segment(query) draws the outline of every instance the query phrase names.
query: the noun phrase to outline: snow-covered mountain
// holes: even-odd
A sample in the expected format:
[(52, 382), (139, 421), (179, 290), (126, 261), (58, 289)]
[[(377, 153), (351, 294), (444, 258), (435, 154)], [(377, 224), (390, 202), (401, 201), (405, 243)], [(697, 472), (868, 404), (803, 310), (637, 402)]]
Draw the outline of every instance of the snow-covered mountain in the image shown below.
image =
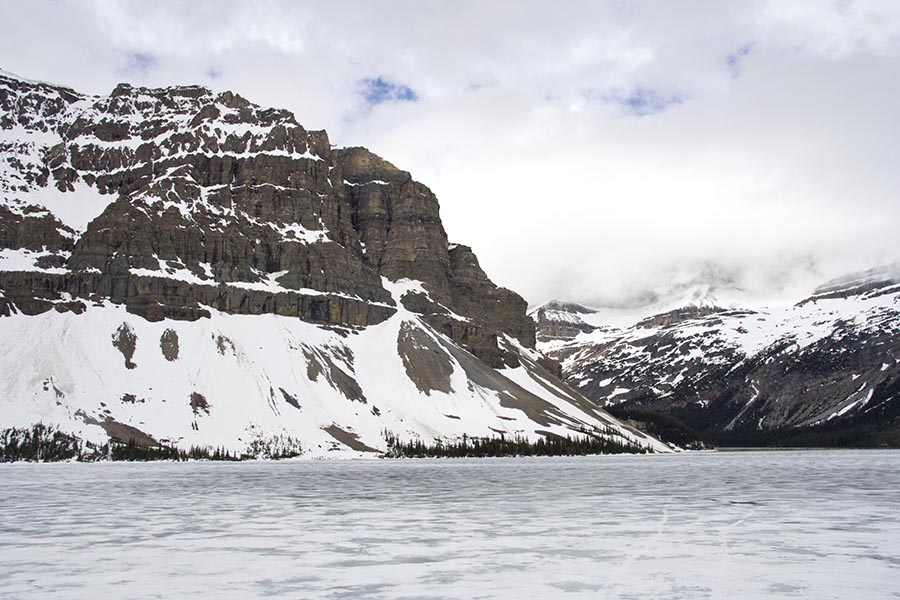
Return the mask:
[(487, 279), (470, 247), (449, 243), (440, 220), (437, 200), (428, 188), (364, 148), (333, 148), (324, 131), (306, 131), (288, 111), (261, 108), (230, 92), (218, 93), (196, 86), (149, 89), (120, 85), (108, 96), (88, 96), (63, 87), (0, 74), (0, 429), (42, 422), (98, 443), (110, 437), (187, 446), (215, 446), (242, 453), (259, 446), (299, 448), (308, 456), (385, 450), (385, 434), (428, 442), (461, 436), (593, 434), (664, 451), (662, 443), (619, 422), (552, 375), (553, 365), (535, 350), (534, 327), (522, 298)]
[(658, 312), (659, 306), (631, 311), (609, 319), (608, 312), (555, 302), (531, 311), (537, 325), (538, 348), (562, 363), (564, 379), (603, 406), (616, 406), (623, 412), (641, 410), (667, 413), (724, 442), (788, 439), (812, 433), (825, 443), (865, 444), (900, 443), (900, 270), (893, 265), (829, 282), (798, 303), (781, 307), (726, 308), (712, 296), (699, 294), (695, 301), (677, 302)]

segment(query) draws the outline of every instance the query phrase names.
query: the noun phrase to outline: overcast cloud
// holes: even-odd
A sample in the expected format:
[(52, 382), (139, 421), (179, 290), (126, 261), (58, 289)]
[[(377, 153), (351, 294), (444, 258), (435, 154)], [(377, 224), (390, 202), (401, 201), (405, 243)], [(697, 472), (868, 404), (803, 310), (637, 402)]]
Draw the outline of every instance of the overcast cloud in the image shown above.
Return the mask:
[(492, 279), (523, 294), (533, 304), (555, 297), (597, 303), (624, 301), (699, 277), (726, 280), (754, 292), (793, 294), (842, 273), (900, 261), (900, 3), (894, 1), (640, 2), (261, 2), (28, 1), (0, 3), (0, 67), (23, 76), (61, 83), (90, 93), (108, 93), (119, 80), (152, 87), (191, 82), (235, 91), (259, 104), (289, 108), (307, 128), (328, 130), (333, 144), (367, 146), (433, 189), (441, 201), (443, 221), (452, 241), (472, 245)]

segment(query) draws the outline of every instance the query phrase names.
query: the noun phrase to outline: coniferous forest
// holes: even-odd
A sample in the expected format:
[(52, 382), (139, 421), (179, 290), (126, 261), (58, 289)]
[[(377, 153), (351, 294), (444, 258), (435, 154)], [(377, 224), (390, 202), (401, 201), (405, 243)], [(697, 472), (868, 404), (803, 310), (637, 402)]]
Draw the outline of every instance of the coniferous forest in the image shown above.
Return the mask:
[(386, 432), (385, 437), (388, 447), (387, 457), (498, 457), (521, 456), (573, 456), (628, 453), (646, 453), (647, 449), (622, 438), (622, 441), (612, 440), (611, 430), (604, 436), (587, 432), (581, 436), (563, 436), (548, 434), (534, 441), (522, 436), (507, 437), (499, 436), (484, 438), (464, 436), (454, 441), (437, 441), (431, 444), (425, 443), (421, 440), (401, 441), (394, 433)]
[(38, 462), (74, 461), (89, 462), (105, 460), (114, 461), (143, 461), (166, 460), (174, 461), (197, 460), (228, 461), (240, 460), (241, 456), (225, 449), (193, 446), (187, 451), (168, 444), (159, 444), (152, 446), (138, 445), (133, 438), (126, 442), (116, 441), (100, 444), (84, 441), (59, 431), (52, 427), (38, 423), (29, 428), (10, 428), (0, 431), (0, 462), (13, 462), (17, 461)]
[[(62, 432), (51, 426), (37, 424), (29, 428), (10, 428), (0, 431), (0, 462), (113, 461), (183, 461), (190, 460), (235, 461), (258, 456), (275, 459), (291, 458), (299, 455), (299, 443), (290, 439), (292, 450), (258, 447), (259, 452), (252, 456), (235, 453), (226, 449), (192, 446), (188, 451), (169, 444), (143, 445), (132, 439), (125, 442), (115, 440), (102, 444), (96, 444)], [(456, 440), (449, 441), (439, 440), (430, 444), (419, 440), (403, 441), (390, 431), (384, 433), (388, 448), (385, 457), (497, 457), (520, 456), (570, 456), (629, 453), (646, 453), (647, 449), (619, 436), (611, 429), (607, 431), (585, 431), (579, 436), (562, 436), (549, 433), (533, 442), (524, 436), (469, 437), (465, 435)]]

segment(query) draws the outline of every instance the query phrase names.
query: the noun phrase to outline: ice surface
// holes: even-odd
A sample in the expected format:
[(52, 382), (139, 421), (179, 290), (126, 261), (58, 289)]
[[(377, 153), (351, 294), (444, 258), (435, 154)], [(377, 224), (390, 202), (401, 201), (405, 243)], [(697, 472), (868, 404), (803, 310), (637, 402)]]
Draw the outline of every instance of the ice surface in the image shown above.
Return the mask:
[(0, 597), (21, 599), (166, 598), (504, 598), (517, 599), (580, 598), (816, 598), (896, 598), (900, 571), (900, 518), (895, 505), (900, 482), (900, 451), (836, 451), (832, 452), (698, 453), (674, 455), (541, 459), (201, 463), (0, 465)]

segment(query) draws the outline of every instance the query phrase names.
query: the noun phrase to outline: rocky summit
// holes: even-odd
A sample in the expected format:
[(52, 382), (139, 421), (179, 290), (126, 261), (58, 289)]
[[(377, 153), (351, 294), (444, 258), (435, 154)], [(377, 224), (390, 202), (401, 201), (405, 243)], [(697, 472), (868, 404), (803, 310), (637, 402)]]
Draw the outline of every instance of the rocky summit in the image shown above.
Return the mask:
[(462, 436), (518, 435), (531, 438), (589, 432), (660, 450), (665, 446), (616, 420), (554, 377), (554, 363), (535, 351), (535, 329), (520, 295), (491, 283), (470, 247), (448, 243), (434, 193), (407, 173), (363, 148), (333, 148), (325, 132), (306, 130), (289, 111), (260, 107), (232, 92), (215, 93), (197, 85), (148, 90), (120, 83), (108, 96), (92, 96), (0, 73), (0, 337), (2, 428), (43, 422), (87, 439), (135, 439), (141, 443), (221, 446), (240, 452), (281, 444), (303, 453), (385, 450), (385, 435), (430, 442)]
[(610, 325), (617, 313), (556, 302), (533, 311), (540, 349), (561, 362), (564, 377), (572, 385), (619, 416), (631, 416), (638, 422), (658, 413), (678, 419), (709, 440), (723, 445), (900, 446), (900, 266), (895, 265), (848, 276), (819, 287), (808, 297), (788, 306), (726, 306), (707, 296), (704, 301), (662, 305), (627, 314), (628, 319)]

